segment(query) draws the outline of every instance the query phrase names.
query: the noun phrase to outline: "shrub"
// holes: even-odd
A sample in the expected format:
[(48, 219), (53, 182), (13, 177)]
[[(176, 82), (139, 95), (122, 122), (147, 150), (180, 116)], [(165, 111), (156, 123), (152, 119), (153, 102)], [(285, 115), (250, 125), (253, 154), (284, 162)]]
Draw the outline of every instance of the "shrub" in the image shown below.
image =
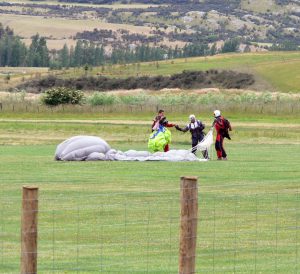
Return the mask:
[(179, 88), (184, 89), (199, 88), (212, 87), (235, 88), (239, 89), (248, 87), (254, 83), (254, 78), (252, 75), (230, 71), (225, 71), (209, 70), (205, 72), (201, 71), (184, 71), (181, 73), (170, 76), (156, 76), (152, 77), (148, 76), (123, 78), (110, 78), (102, 76), (97, 77), (85, 77), (64, 79), (53, 76), (43, 79), (35, 79), (17, 86), (21, 89), (31, 88), (38, 90), (43, 90), (47, 88), (60, 87), (64, 86), (64, 87), (82, 90), (95, 90), (102, 91), (124, 89), (138, 89), (138, 88), (154, 90), (159, 90), (165, 88)]
[(80, 104), (84, 97), (84, 93), (78, 90), (74, 90), (62, 87), (57, 87), (59, 88), (53, 88), (46, 90), (44, 95), (42, 98), (42, 102), (47, 105), (51, 105), (54, 106), (62, 104)]

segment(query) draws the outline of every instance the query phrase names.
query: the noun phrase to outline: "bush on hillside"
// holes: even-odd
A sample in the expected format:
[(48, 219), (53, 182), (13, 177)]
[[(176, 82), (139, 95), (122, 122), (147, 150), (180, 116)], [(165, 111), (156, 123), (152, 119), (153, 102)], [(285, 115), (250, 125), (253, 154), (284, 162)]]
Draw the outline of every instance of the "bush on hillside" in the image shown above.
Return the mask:
[(207, 70), (209, 71), (183, 71), (182, 73), (174, 74), (170, 76), (152, 76), (154, 77), (147, 76), (123, 78), (110, 78), (102, 76), (96, 77), (84, 77), (64, 79), (51, 76), (47, 78), (29, 81), (18, 86), (19, 89), (25, 89), (34, 92), (46, 89), (46, 88), (63, 87), (80, 90), (96, 90), (100, 91), (117, 90), (123, 89), (127, 90), (134, 89), (139, 89), (160, 90), (166, 88), (178, 88), (182, 89), (203, 88), (213, 87), (224, 88), (233, 88), (242, 89), (250, 86), (255, 82), (253, 75), (231, 71)]
[(46, 90), (44, 95), (42, 98), (42, 102), (47, 105), (56, 106), (62, 104), (80, 104), (84, 97), (83, 91), (75, 90), (63, 87), (59, 87), (57, 88), (53, 88)]

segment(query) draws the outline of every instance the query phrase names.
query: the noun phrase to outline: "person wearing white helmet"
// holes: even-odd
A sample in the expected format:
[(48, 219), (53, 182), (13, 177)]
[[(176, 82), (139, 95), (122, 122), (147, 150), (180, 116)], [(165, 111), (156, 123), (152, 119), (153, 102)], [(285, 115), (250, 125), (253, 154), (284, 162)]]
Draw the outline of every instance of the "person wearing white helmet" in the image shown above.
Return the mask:
[(229, 121), (221, 115), (221, 111), (220, 110), (216, 110), (214, 111), (214, 115), (215, 121), (214, 119), (213, 126), (215, 127), (217, 134), (216, 138), (215, 147), (217, 154), (218, 160), (227, 160), (227, 154), (224, 148), (224, 144), (223, 143), (225, 138), (231, 139), (228, 131), (232, 131), (232, 128)]
[[(194, 114), (191, 114), (189, 117), (190, 123), (185, 126), (184, 128), (180, 128), (179, 126), (175, 126), (176, 129), (180, 131), (185, 132), (190, 131), (191, 135), (192, 143), (192, 152), (195, 153), (196, 153), (197, 148), (196, 147), (198, 143), (202, 141), (205, 135), (203, 131), (205, 127), (205, 125), (199, 120), (197, 120)], [(206, 150), (202, 152), (204, 158), (208, 159), (208, 151)]]

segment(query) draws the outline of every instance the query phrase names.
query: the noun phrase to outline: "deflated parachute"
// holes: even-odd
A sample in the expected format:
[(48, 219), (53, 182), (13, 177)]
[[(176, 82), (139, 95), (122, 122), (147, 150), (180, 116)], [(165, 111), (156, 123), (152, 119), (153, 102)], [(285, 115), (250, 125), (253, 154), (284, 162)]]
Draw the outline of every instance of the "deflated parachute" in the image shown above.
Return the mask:
[(171, 132), (166, 128), (160, 125), (158, 129), (151, 134), (148, 141), (148, 148), (152, 153), (160, 151), (163, 152), (165, 147), (165, 146), (171, 142)]
[(200, 159), (195, 155), (188, 150), (173, 150), (166, 152), (161, 152), (151, 153), (147, 151), (139, 151), (131, 150), (124, 152), (113, 149), (102, 139), (98, 137), (92, 136), (75, 136), (65, 141), (58, 145), (55, 154), (55, 160), (68, 161), (93, 161), (97, 160), (122, 161), (191, 161), (208, 161), (205, 159)]
[(58, 145), (55, 154), (55, 160), (72, 161), (80, 161), (89, 159), (89, 157), (94, 157), (96, 152), (98, 157), (104, 155), (111, 149), (109, 145), (102, 139), (98, 137), (92, 136), (75, 136), (66, 140)]

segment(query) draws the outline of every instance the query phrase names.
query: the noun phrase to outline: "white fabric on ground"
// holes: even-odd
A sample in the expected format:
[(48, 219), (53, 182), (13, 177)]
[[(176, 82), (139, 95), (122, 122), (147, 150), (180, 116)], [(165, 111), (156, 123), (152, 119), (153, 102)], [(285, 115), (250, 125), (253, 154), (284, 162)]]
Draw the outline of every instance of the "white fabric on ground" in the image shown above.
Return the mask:
[(79, 161), (86, 160), (91, 155), (92, 159), (94, 157), (91, 153), (101, 153), (106, 154), (110, 150), (110, 146), (102, 139), (98, 137), (92, 136), (75, 136), (59, 144), (56, 150), (55, 155), (55, 160), (72, 161)]
[[(171, 150), (167, 152), (161, 152), (151, 153), (147, 151), (141, 151), (131, 150), (124, 152), (113, 149), (101, 138), (93, 136), (76, 136), (66, 140), (57, 146), (55, 154), (55, 160), (70, 161), (94, 161), (98, 160), (115, 161), (170, 161), (174, 162), (183, 161), (208, 161), (205, 159), (200, 159), (189, 150)], [(206, 136), (204, 140), (198, 145), (197, 149), (202, 150), (208, 149), (213, 142), (212, 129)]]
[[(209, 150), (209, 149), (214, 142), (213, 137), (213, 128), (211, 128), (207, 134), (206, 134), (204, 138), (196, 147), (198, 151), (202, 151)], [(192, 149), (191, 150), (192, 152)]]

